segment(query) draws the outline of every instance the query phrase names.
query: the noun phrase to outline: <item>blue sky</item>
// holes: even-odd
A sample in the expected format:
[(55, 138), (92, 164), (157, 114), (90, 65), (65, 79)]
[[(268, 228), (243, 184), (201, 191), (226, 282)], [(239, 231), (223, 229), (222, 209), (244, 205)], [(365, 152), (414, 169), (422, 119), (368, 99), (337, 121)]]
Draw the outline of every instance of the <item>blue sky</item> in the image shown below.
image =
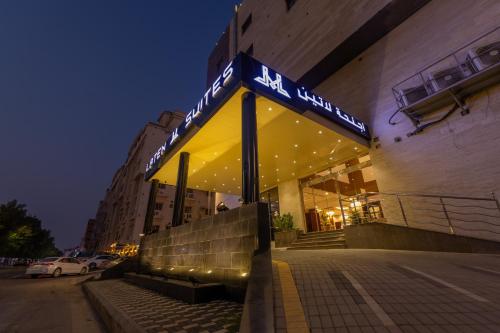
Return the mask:
[(131, 141), (147, 121), (155, 121), (162, 110), (175, 109), (186, 110), (194, 105), (204, 90), (208, 55), (230, 20), (236, 0), (189, 1), (73, 0), (11, 0), (0, 3), (0, 202), (15, 199), (27, 205), (30, 212), (42, 219), (44, 227), (52, 231), (58, 247), (64, 248), (76, 245), (80, 242), (87, 220), (95, 215), (98, 202), (102, 197), (115, 171), (125, 159)]

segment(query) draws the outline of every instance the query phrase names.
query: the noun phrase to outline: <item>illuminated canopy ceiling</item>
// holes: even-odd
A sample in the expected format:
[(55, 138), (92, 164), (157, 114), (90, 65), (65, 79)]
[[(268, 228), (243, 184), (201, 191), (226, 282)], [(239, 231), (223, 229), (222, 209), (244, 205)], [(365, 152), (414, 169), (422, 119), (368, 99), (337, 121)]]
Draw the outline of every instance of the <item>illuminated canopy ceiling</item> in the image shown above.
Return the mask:
[(163, 183), (176, 185), (179, 157), (181, 152), (190, 152), (187, 187), (191, 188), (240, 195), (241, 191), (241, 137), (242, 133), (241, 106), (242, 94), (251, 89), (257, 93), (256, 108), (257, 116), (260, 192), (275, 186), (280, 182), (296, 178), (301, 178), (367, 152), (369, 134), (366, 125), (320, 97), (313, 95), (284, 77), (245, 55), (240, 55), (224, 70), (197, 105), (189, 114), (181, 125), (151, 159), (147, 166), (146, 179), (151, 180), (156, 179)]

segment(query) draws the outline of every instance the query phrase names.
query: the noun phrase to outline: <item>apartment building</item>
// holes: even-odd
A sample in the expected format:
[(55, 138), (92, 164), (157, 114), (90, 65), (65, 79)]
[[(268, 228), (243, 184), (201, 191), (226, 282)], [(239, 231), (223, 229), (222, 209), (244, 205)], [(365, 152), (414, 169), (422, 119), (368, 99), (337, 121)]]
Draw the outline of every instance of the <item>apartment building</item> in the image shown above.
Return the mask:
[[(94, 223), (89, 230), (89, 250), (107, 251), (118, 248), (124, 249), (128, 246), (134, 248), (139, 244), (144, 225), (151, 184), (144, 181), (144, 168), (150, 157), (161, 143), (184, 118), (185, 113), (166, 111), (161, 114), (157, 122), (148, 122), (134, 140), (129, 149), (126, 161), (114, 174), (110, 187), (106, 190), (105, 197), (99, 204)], [(164, 184), (159, 184), (155, 205), (152, 231), (162, 230), (170, 226), (172, 217), (172, 210), (175, 191), (175, 187)], [(185, 220), (198, 219), (210, 214), (214, 200), (208, 191), (189, 190), (186, 195)], [(96, 240), (91, 240), (91, 230)]]

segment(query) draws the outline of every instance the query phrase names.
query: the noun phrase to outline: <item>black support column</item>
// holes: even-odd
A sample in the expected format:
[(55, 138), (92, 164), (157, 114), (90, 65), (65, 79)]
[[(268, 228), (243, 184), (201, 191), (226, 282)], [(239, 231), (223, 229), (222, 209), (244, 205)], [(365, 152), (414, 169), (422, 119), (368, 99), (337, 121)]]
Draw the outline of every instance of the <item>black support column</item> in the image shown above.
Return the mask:
[(143, 234), (148, 234), (151, 232), (153, 224), (154, 213), (159, 182), (158, 180), (152, 180), (151, 184), (148, 202), (144, 225), (143, 230)]
[(188, 152), (181, 152), (179, 160), (177, 180), (175, 196), (173, 211), (173, 215), (172, 224), (173, 227), (181, 225), (183, 223), (184, 215), (184, 207), (186, 192), (189, 162), (189, 156), (190, 156)]
[(246, 204), (256, 202), (259, 200), (259, 185), (258, 162), (257, 126), (256, 119), (256, 95), (252, 92), (247, 92), (242, 95), (242, 195), (243, 203)]

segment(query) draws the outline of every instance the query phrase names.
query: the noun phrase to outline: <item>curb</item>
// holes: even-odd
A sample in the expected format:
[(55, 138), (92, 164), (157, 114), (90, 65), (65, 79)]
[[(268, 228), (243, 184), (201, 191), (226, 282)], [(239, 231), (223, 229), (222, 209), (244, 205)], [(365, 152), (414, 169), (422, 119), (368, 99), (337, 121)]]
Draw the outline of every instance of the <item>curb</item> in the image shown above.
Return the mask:
[(82, 286), (84, 292), (92, 307), (97, 313), (100, 318), (109, 332), (114, 333), (146, 333), (146, 330), (140, 326), (131, 318), (107, 301), (105, 297), (100, 293), (94, 282), (85, 282)]

